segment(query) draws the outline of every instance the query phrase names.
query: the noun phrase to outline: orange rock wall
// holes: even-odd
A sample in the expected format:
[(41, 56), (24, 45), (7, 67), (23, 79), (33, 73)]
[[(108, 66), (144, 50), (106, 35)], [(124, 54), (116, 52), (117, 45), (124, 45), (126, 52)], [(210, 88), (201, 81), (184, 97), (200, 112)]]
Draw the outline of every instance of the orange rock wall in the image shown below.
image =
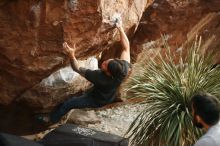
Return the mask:
[[(207, 51), (215, 50), (217, 54), (220, 54), (220, 8), (220, 0), (194, 0), (190, 1), (172, 0), (155, 0), (145, 11), (142, 17), (136, 32), (132, 39), (132, 52), (134, 60), (136, 59), (137, 55), (134, 55), (140, 53), (143, 48), (143, 44), (144, 44), (150, 41), (154, 41), (160, 39), (161, 35), (165, 34), (169, 36), (169, 40), (168, 42), (175, 50), (187, 41), (186, 40), (192, 41), (197, 35), (202, 36), (205, 43), (208, 39), (210, 44), (205, 47), (210, 49)], [(217, 56), (215, 62), (220, 62), (220, 55)]]
[(30, 0), (22, 0), (10, 1), (4, 0), (0, 2), (0, 81), (2, 86), (0, 86), (0, 104), (7, 105), (16, 100), (21, 94), (40, 82), (43, 79), (61, 67), (66, 65), (68, 60), (63, 53), (62, 44), (65, 40), (71, 45), (76, 44), (77, 49), (76, 56), (80, 59), (86, 58), (93, 55), (97, 55), (104, 50), (108, 49), (116, 41), (117, 35), (116, 30), (110, 24), (113, 16), (117, 13), (121, 15), (124, 23), (124, 27), (126, 31), (135, 26), (137, 27), (148, 0), (120, 0), (116, 1), (108, 0)]

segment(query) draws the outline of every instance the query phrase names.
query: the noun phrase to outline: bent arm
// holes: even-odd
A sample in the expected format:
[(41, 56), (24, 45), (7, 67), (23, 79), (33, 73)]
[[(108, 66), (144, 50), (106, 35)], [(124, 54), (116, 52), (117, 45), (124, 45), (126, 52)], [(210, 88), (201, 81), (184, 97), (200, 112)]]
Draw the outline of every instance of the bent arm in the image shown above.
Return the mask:
[(75, 52), (76, 48), (75, 47), (75, 43), (73, 48), (69, 47), (69, 45), (65, 42), (63, 43), (64, 53), (68, 55), (70, 59), (72, 69), (84, 77), (85, 77), (85, 75), (86, 69), (81, 67), (79, 67), (77, 59), (75, 57)]
[(118, 28), (120, 35), (120, 39), (122, 47), (122, 52), (120, 58), (120, 59), (125, 60), (130, 63), (130, 44), (128, 39), (126, 35), (122, 26), (119, 26)]
[(79, 66), (78, 63), (77, 59), (75, 58), (76, 57), (71, 55), (70, 60), (72, 69), (76, 72), (83, 76), (84, 78), (85, 76), (86, 69), (82, 67)]

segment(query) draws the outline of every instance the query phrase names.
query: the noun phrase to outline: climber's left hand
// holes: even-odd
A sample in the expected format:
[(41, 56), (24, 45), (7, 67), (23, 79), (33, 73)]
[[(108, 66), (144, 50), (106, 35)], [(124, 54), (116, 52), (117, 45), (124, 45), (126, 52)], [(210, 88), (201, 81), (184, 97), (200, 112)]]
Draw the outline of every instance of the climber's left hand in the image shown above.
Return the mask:
[(66, 54), (67, 52), (67, 55), (74, 56), (75, 56), (75, 49), (76, 51), (75, 43), (72, 49), (70, 46), (66, 43), (68, 42), (64, 42), (63, 45), (63, 47)]

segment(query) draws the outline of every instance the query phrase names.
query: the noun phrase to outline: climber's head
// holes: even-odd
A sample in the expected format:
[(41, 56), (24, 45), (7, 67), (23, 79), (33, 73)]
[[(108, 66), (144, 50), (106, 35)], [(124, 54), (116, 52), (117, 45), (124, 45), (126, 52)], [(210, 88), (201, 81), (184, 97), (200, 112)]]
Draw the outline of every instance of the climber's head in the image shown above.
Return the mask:
[(111, 74), (108, 69), (108, 65), (111, 60), (112, 60), (114, 59), (109, 59), (104, 61), (103, 61), (101, 65), (101, 70), (105, 72), (107, 75), (111, 76)]
[(119, 59), (109, 59), (105, 61), (104, 61), (101, 66), (101, 69), (108, 75), (113, 77), (114, 78), (124, 78), (127, 74), (127, 69), (125, 69), (126, 65), (124, 64), (125, 62)]

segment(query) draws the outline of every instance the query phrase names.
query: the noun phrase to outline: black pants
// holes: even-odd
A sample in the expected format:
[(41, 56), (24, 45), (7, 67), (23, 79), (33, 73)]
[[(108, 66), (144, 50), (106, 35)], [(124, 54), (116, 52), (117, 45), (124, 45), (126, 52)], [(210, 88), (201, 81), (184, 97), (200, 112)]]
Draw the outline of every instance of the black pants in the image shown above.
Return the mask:
[(78, 97), (73, 97), (70, 99), (66, 101), (60, 105), (50, 114), (50, 118), (51, 122), (55, 123), (59, 121), (62, 117), (63, 116), (72, 109), (89, 108), (94, 108), (101, 107), (107, 104), (102, 104), (98, 102), (92, 97), (91, 98), (88, 94), (84, 94)]

